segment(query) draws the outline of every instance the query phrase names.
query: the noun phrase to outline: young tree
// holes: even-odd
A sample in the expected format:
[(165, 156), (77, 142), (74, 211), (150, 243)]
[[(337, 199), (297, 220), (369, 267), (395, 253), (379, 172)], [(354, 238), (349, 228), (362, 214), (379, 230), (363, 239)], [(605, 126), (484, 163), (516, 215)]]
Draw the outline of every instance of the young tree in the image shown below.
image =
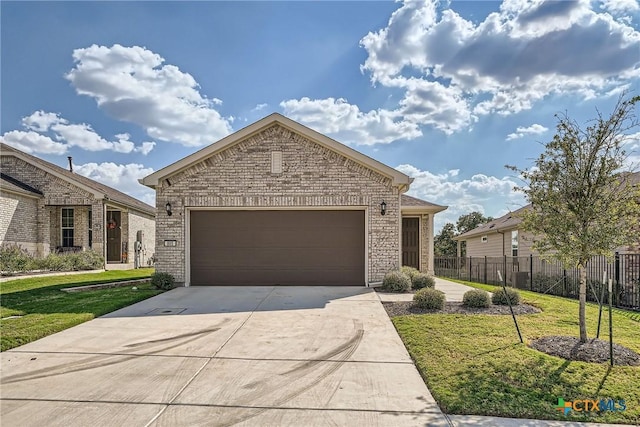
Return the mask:
[(440, 232), (435, 236), (434, 241), (434, 252), (435, 256), (446, 257), (457, 257), (457, 242), (453, 238), (455, 235), (455, 228), (454, 224), (450, 223), (446, 223)]
[(612, 257), (616, 247), (632, 242), (640, 213), (640, 188), (630, 181), (631, 174), (624, 171), (627, 155), (624, 148), (632, 129), (639, 125), (633, 110), (640, 97), (626, 99), (623, 93), (609, 117), (604, 117), (599, 111), (597, 117), (585, 130), (566, 115), (558, 115), (557, 132), (551, 141), (545, 145), (545, 150), (535, 162), (535, 167), (523, 171), (513, 166), (506, 166), (521, 174), (527, 186), (516, 188), (524, 193), (533, 207), (522, 214), (522, 227), (537, 236), (533, 247), (545, 257), (560, 260), (567, 268), (578, 267), (580, 280), (579, 295), (579, 318), (580, 342), (587, 342), (585, 310), (586, 302), (586, 264), (593, 256), (602, 255)]

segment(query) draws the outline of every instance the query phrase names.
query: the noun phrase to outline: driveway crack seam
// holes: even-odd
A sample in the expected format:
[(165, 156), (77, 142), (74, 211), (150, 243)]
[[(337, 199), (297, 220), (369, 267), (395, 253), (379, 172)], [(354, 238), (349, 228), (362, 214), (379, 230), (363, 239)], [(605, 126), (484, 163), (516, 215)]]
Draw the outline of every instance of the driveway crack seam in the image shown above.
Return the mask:
[(216, 350), (212, 356), (208, 357), (206, 361), (194, 374), (186, 383), (175, 395), (170, 401), (164, 405), (164, 406), (144, 427), (148, 427), (162, 415), (166, 410), (195, 379), (202, 371), (216, 356), (236, 334), (249, 320), (259, 308), (270, 296), (274, 291), (276, 287), (272, 287), (271, 291), (261, 300), (242, 323), (238, 326), (224, 343)]

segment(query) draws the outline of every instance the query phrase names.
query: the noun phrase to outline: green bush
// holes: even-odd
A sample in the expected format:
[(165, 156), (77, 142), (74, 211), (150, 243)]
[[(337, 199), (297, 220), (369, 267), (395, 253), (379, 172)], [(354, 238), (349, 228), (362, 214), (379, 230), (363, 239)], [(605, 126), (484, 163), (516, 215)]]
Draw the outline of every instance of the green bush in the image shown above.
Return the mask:
[(421, 273), (416, 268), (408, 266), (402, 266), (400, 269), (400, 271), (406, 275), (412, 280), (415, 275)]
[(413, 299), (415, 304), (419, 307), (425, 309), (433, 309), (440, 310), (444, 307), (445, 299), (445, 294), (438, 290), (431, 288), (424, 288), (417, 291), (414, 295)]
[(431, 276), (425, 273), (418, 272), (418, 273), (411, 277), (412, 285), (412, 289), (432, 288), (436, 287), (435, 286), (435, 279)]
[(57, 254), (52, 252), (45, 258), (43, 264), (45, 268), (54, 271), (73, 271), (73, 263), (71, 259), (67, 255), (61, 254)]
[(175, 282), (174, 276), (168, 273), (162, 272), (157, 272), (151, 275), (151, 285), (158, 289), (165, 290), (169, 290), (173, 289)]
[[(493, 304), (500, 305), (508, 305), (510, 300), (511, 305), (518, 305), (520, 302), (520, 294), (514, 288), (510, 287), (500, 288), (500, 289), (493, 292), (492, 300)], [(506, 294), (504, 293), (506, 289)]]
[(488, 308), (491, 304), (491, 299), (489, 293), (483, 290), (479, 289), (474, 289), (466, 292), (463, 297), (463, 305), (468, 307), (479, 308)]
[(384, 276), (383, 283), (383, 289), (388, 291), (395, 292), (408, 292), (411, 288), (411, 281), (408, 275), (405, 274), (399, 270), (394, 270), (389, 272)]
[(64, 255), (62, 256), (69, 256), (73, 269), (77, 271), (82, 270), (91, 270), (100, 269), (104, 268), (104, 259), (102, 255), (95, 251), (91, 250), (80, 252)]
[(10, 275), (19, 272), (26, 271), (30, 263), (33, 258), (27, 250), (16, 244), (5, 244), (0, 247), (0, 270), (3, 274)]

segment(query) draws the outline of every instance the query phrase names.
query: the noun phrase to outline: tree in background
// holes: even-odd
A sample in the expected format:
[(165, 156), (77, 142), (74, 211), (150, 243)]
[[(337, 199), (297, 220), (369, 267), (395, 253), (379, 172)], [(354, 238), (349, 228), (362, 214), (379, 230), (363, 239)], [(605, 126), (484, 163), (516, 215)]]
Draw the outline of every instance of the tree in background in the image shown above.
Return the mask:
[(632, 242), (640, 214), (640, 188), (633, 186), (629, 179), (632, 174), (624, 172), (627, 155), (624, 149), (632, 129), (639, 125), (633, 110), (640, 97), (626, 99), (623, 93), (609, 118), (598, 112), (598, 117), (585, 129), (566, 115), (558, 115), (557, 132), (530, 170), (520, 170), (513, 166), (506, 167), (521, 174), (526, 185), (516, 189), (524, 192), (533, 209), (522, 212), (522, 228), (537, 236), (533, 247), (545, 257), (559, 260), (568, 268), (578, 267), (580, 280), (579, 295), (579, 318), (580, 342), (587, 342), (585, 309), (586, 303), (586, 265), (591, 258), (598, 255), (613, 256), (615, 248)]
[[(434, 252), (435, 256), (449, 256), (453, 257), (457, 256), (457, 242), (452, 239), (456, 236), (471, 230), (482, 224), (486, 223), (494, 219), (491, 217), (485, 217), (479, 212), (475, 211), (468, 214), (462, 215), (458, 218), (455, 226), (451, 223), (447, 223), (438, 234), (434, 237)], [(463, 245), (461, 255), (465, 256), (466, 249)]]
[(435, 236), (434, 241), (434, 252), (435, 256), (444, 257), (453, 257), (457, 256), (457, 242), (452, 239), (456, 236), (454, 224), (450, 223), (446, 223), (440, 232)]
[(461, 215), (458, 219), (456, 223), (457, 234), (462, 234), (468, 231), (472, 230), (481, 225), (493, 220), (493, 217), (484, 217), (479, 211), (474, 211), (465, 215)]

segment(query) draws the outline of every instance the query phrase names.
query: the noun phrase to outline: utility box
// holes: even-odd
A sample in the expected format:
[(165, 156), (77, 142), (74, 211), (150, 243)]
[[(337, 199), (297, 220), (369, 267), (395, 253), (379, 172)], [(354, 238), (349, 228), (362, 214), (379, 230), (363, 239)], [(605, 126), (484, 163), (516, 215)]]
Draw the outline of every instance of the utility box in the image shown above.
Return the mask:
[(529, 272), (525, 271), (524, 272), (520, 271), (515, 271), (517, 272), (512, 272), (512, 275), (511, 279), (512, 285), (516, 288), (522, 289), (526, 289), (528, 288), (529, 280)]

